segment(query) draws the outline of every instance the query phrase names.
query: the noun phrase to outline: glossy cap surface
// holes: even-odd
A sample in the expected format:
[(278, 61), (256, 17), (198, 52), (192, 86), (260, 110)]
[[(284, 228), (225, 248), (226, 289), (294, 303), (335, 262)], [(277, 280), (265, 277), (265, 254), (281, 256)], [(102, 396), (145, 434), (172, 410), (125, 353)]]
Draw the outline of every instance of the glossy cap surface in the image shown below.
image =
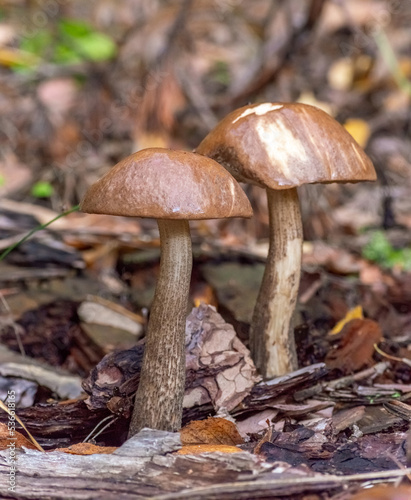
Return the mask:
[(237, 180), (272, 189), (286, 189), (310, 183), (355, 182), (377, 179), (372, 162), (344, 127), (325, 112), (313, 106), (296, 103), (264, 103), (242, 107), (230, 113), (209, 133), (195, 151), (214, 159), (226, 167)]
[(223, 167), (213, 160), (195, 153), (156, 148), (142, 150), (127, 157), (114, 166), (108, 173), (90, 187), (80, 205), (82, 212), (113, 215), (147, 217), (159, 219), (204, 219), (238, 217), (249, 217), (253, 214), (250, 204), (244, 192), (234, 179)]

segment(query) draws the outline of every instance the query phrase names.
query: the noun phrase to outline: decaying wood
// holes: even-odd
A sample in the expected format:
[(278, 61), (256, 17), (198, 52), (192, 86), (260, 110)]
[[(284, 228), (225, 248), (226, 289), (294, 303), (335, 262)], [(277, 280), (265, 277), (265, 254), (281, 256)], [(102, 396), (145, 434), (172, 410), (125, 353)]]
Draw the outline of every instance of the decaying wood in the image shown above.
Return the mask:
[[(236, 336), (233, 327), (225, 322), (212, 306), (201, 305), (193, 310), (187, 319), (186, 328), (186, 372), (185, 413), (202, 419), (213, 411), (223, 407), (236, 414), (265, 408), (272, 399), (285, 392), (311, 384), (326, 374), (325, 364), (317, 364), (272, 380), (268, 383), (255, 385), (259, 379), (248, 351)], [(145, 343), (141, 342), (130, 349), (106, 355), (82, 384), (89, 397), (86, 402), (90, 409), (113, 408), (114, 397), (116, 412), (127, 417), (130, 411), (130, 399), (138, 386), (141, 362)], [(255, 407), (257, 401), (261, 402)]]
[[(184, 403), (185, 408), (204, 407), (206, 414), (223, 407), (232, 410), (248, 395), (259, 380), (248, 350), (238, 339), (232, 326), (225, 322), (212, 306), (202, 304), (191, 312), (186, 321), (186, 383)], [(131, 349), (110, 354), (104, 357), (84, 382), (83, 386), (89, 397), (85, 403), (91, 408), (109, 408), (127, 417), (130, 411), (130, 400), (139, 385), (140, 369), (144, 345), (140, 343)]]
[(384, 407), (392, 414), (400, 416), (401, 418), (410, 422), (411, 420), (411, 406), (400, 401), (394, 400), (384, 403)]
[(374, 434), (389, 429), (394, 429), (404, 424), (404, 420), (402, 417), (394, 415), (381, 405), (377, 406), (366, 406), (363, 417), (358, 421), (357, 425), (360, 432), (364, 434)]
[[(242, 475), (249, 477), (257, 475), (271, 466), (263, 465), (258, 458), (246, 452), (229, 455), (218, 453), (207, 456), (182, 456), (168, 454), (182, 447), (179, 434), (169, 433), (145, 429), (112, 454), (81, 456), (66, 454), (59, 452), (33, 454), (31, 449), (18, 454), (18, 471), (16, 479), (16, 488), (11, 497), (22, 499), (87, 499), (97, 498), (112, 499), (133, 499), (152, 498), (154, 495), (180, 491), (193, 485), (204, 486), (226, 481), (238, 481)], [(0, 477), (0, 492), (4, 498), (9, 484), (7, 458), (8, 450), (1, 452)]]
[(344, 443), (334, 430), (331, 419), (321, 419), (305, 426), (298, 426), (290, 431), (278, 432), (272, 431), (269, 441), (264, 442), (259, 449), (259, 454), (264, 457), (267, 462), (272, 463), (278, 461), (290, 464), (294, 466), (305, 466), (314, 471), (331, 473), (348, 474), (385, 470), (395, 467), (406, 462), (405, 449), (406, 432), (402, 430), (386, 433), (381, 433), (369, 435), (359, 435)]
[(176, 493), (153, 497), (153, 500), (178, 500), (182, 499), (199, 500), (250, 500), (282, 497), (287, 499), (294, 498), (294, 495), (310, 492), (330, 491), (352, 482), (373, 481), (392, 479), (406, 476), (410, 469), (400, 470), (384, 471), (380, 473), (371, 473), (357, 474), (346, 476), (322, 475), (316, 475), (312, 477), (293, 477), (291, 473), (288, 478), (286, 474), (278, 474), (282, 476), (278, 479), (264, 478), (270, 474), (267, 474), (255, 481), (246, 481), (221, 484), (209, 487), (198, 488), (194, 488), (190, 490)]
[(7, 462), (9, 450), (0, 451), (0, 493), (3, 498), (47, 500), (82, 499), (142, 499), (171, 500), (185, 498), (192, 500), (201, 499), (247, 500), (261, 498), (271, 498), (311, 491), (333, 490), (354, 481), (358, 482), (368, 480), (400, 477), (411, 471), (407, 469), (341, 476), (316, 474), (307, 469), (291, 467), (286, 464), (276, 468), (247, 452), (224, 454), (220, 452), (197, 455), (178, 455), (172, 453), (181, 447), (179, 434), (144, 429), (111, 454), (75, 455), (58, 452), (44, 453), (26, 449), (18, 453), (17, 462), (16, 486), (13, 491), (9, 491), (9, 466)]
[[(83, 440), (104, 419), (114, 414), (118, 417), (115, 423), (104, 432), (101, 436), (106, 444), (118, 445), (125, 441), (127, 432), (133, 392), (133, 384), (138, 383), (138, 367), (141, 362), (143, 346), (131, 350), (137, 363), (130, 364), (130, 350), (117, 353), (115, 357), (116, 363), (111, 370), (105, 372), (105, 378), (101, 388), (93, 387), (93, 395), (98, 394), (98, 398), (93, 399), (93, 407), (87, 407), (84, 401), (69, 401), (65, 403), (44, 404), (18, 410), (18, 415), (43, 447), (47, 448), (61, 446)], [(258, 411), (271, 408), (276, 399), (284, 394), (290, 394), (303, 387), (314, 384), (325, 375), (326, 371), (323, 364), (317, 364), (297, 371), (293, 373), (266, 383), (257, 384), (252, 390), (250, 395), (230, 412), (235, 418), (244, 419)], [(184, 409), (183, 416), (183, 423), (204, 418), (215, 413), (211, 404), (207, 403), (203, 405)], [(125, 376), (119, 379), (122, 383), (118, 385), (110, 384), (110, 373), (113, 378)], [(0, 413), (0, 422), (7, 423), (7, 417), (6, 413)], [(134, 378), (127, 378), (131, 373)]]
[[(53, 403), (41, 404), (31, 407), (17, 410), (18, 415), (28, 429), (45, 449), (52, 448), (59, 446), (64, 446), (84, 440), (91, 431), (105, 418), (110, 414), (109, 410), (96, 410), (90, 411), (82, 400), (59, 403)], [(116, 423), (115, 431), (112, 429), (104, 434), (104, 439), (107, 439), (107, 444), (118, 444), (125, 440), (128, 423), (120, 419)], [(8, 415), (4, 412), (0, 412), (0, 422), (8, 424)], [(20, 430), (19, 425), (16, 430)]]

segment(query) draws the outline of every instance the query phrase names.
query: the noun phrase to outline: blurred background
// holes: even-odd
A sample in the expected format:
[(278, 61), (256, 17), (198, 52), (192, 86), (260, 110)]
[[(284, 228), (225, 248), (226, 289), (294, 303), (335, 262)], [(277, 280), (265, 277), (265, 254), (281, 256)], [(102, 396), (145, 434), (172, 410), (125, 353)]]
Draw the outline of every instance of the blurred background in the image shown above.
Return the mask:
[[(254, 102), (297, 101), (317, 105), (342, 123), (372, 158), (378, 173), (378, 182), (353, 185), (304, 186), (300, 191), (306, 241), (332, 241), (344, 247), (351, 244), (358, 250), (371, 243), (368, 253), (390, 266), (411, 269), (411, 178), (410, 102), (411, 94), (411, 3), (392, 0), (123, 0), (80, 1), (64, 0), (4, 0), (0, 2), (0, 194), (2, 211), (35, 215), (40, 223), (77, 204), (89, 186), (123, 157), (144, 147), (157, 146), (192, 150), (223, 116), (235, 108)], [(244, 186), (256, 212), (253, 221), (205, 222), (193, 224), (194, 234), (214, 242), (243, 246), (265, 241), (268, 230), (265, 194), (260, 188)], [(97, 219), (73, 214), (65, 235), (65, 242), (78, 247), (90, 245), (90, 233), (87, 241), (70, 238), (68, 230), (83, 226), (90, 232), (100, 223), (100, 234), (121, 223), (117, 219)], [(123, 221), (122, 231), (140, 235), (140, 241), (156, 238), (154, 221)], [(5, 248), (17, 225), (22, 231), (21, 218), (12, 217), (13, 223), (3, 221), (1, 249)], [(351, 240), (366, 229), (374, 230), (360, 242)]]
[[(0, 194), (14, 200), (39, 203), (58, 211), (77, 204), (88, 186), (121, 158), (141, 148), (152, 146), (193, 149), (216, 123), (231, 110), (249, 103), (269, 101), (300, 101), (321, 107), (345, 125), (372, 158), (378, 171), (379, 182), (362, 186), (308, 186), (302, 195), (306, 239), (324, 238), (336, 231), (357, 231), (361, 226), (373, 225), (388, 228), (398, 225), (411, 226), (410, 168), (411, 156), (410, 130), (411, 64), (411, 4), (394, 0), (185, 0), (171, 1), (149, 0), (108, 0), (83, 2), (66, 0), (0, 1)], [(258, 223), (254, 237), (264, 237), (266, 231), (265, 198), (258, 188), (247, 188), (255, 204)]]

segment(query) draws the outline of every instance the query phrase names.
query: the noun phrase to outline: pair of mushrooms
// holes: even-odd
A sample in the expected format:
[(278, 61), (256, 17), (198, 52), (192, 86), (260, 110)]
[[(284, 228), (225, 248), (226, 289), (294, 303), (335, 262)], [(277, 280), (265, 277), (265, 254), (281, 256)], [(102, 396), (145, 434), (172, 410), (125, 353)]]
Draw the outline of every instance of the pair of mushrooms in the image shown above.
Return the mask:
[(157, 219), (161, 242), (161, 258), (160, 271), (147, 330), (145, 352), (130, 430), (131, 436), (144, 427), (173, 430), (180, 428), (185, 382), (185, 326), (192, 261), (188, 219), (251, 217), (252, 210), (248, 200), (236, 181), (254, 184), (267, 190), (270, 233), (268, 258), (250, 329), (250, 348), (255, 363), (264, 379), (284, 374), (298, 367), (291, 322), (297, 299), (301, 269), (302, 227), (297, 187), (308, 183), (356, 182), (376, 179), (375, 170), (370, 160), (346, 130), (326, 113), (312, 106), (302, 104), (264, 103), (240, 108), (226, 116), (205, 138), (194, 153), (161, 149), (146, 149), (127, 157), (110, 170), (104, 177), (90, 187), (81, 204), (83, 212), (128, 216), (153, 217)]

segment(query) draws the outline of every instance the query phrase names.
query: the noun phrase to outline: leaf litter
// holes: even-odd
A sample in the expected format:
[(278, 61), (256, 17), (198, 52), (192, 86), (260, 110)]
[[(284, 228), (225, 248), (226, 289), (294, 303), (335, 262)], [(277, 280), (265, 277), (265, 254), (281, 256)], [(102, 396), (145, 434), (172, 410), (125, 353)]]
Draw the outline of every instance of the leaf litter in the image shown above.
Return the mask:
[[(409, 486), (377, 486), (354, 496), (361, 486), (405, 476), (411, 461), (407, 439), (410, 417), (411, 374), (410, 370), (411, 292), (407, 253), (411, 240), (409, 105), (408, 6), (385, 1), (288, 3), (263, 1), (221, 2), (216, 10), (200, 0), (170, 6), (105, 2), (83, 8), (102, 27), (114, 26), (119, 46), (117, 64), (98, 67), (86, 63), (74, 67), (40, 67), (34, 77), (10, 72), (4, 51), (0, 51), (2, 90), (0, 176), (0, 245), (2, 252), (36, 226), (45, 223), (79, 201), (86, 187), (137, 144), (193, 148), (216, 122), (235, 106), (258, 101), (303, 101), (322, 107), (339, 119), (374, 160), (380, 181), (377, 186), (328, 186), (302, 190), (305, 243), (299, 303), (295, 321), (300, 371), (269, 381), (260, 381), (246, 349), (252, 310), (264, 264), (268, 225), (264, 196), (257, 188), (246, 188), (256, 212), (253, 224), (241, 221), (196, 223), (192, 226), (195, 255), (190, 313), (188, 327), (185, 425), (202, 429), (193, 446), (211, 446), (205, 459), (173, 455), (185, 440), (153, 432), (135, 439), (127, 453), (142, 455), (149, 449), (155, 459), (138, 466), (143, 472), (132, 486), (144, 497), (195, 498), (302, 498), (347, 499), (409, 498)], [(1, 358), (2, 387), (18, 394), (17, 414), (45, 450), (74, 449), (84, 440), (86, 453), (98, 445), (121, 449), (126, 438), (133, 395), (137, 386), (144, 344), (121, 327), (121, 317), (131, 317), (130, 329), (143, 334), (158, 266), (158, 235), (151, 221), (92, 216), (72, 212), (32, 238), (0, 263), (1, 341), (8, 349)], [(40, 460), (27, 441), (18, 441), (27, 450), (20, 453), (21, 499), (40, 495), (27, 471)], [(90, 296), (105, 297), (104, 311), (97, 329), (86, 315)], [(31, 187), (40, 182), (54, 186), (50, 200), (33, 199)], [(90, 466), (86, 457), (72, 455), (70, 465), (78, 472)], [(238, 447), (242, 452), (219, 456), (220, 445)], [(64, 380), (74, 384), (82, 394), (62, 390)], [(115, 471), (124, 450), (108, 459)], [(128, 104), (119, 120), (118, 95)], [(45, 475), (57, 469), (44, 458)], [(350, 318), (350, 311), (361, 306), (364, 314)], [(90, 468), (90, 478), (102, 477), (101, 470)], [(65, 14), (76, 15), (78, 7), (65, 6)], [(111, 480), (113, 498), (123, 493)], [(218, 423), (233, 430), (222, 437)], [(14, 24), (2, 24), (16, 36)], [(68, 485), (56, 482), (60, 492)], [(107, 119), (110, 126), (99, 127)]]

